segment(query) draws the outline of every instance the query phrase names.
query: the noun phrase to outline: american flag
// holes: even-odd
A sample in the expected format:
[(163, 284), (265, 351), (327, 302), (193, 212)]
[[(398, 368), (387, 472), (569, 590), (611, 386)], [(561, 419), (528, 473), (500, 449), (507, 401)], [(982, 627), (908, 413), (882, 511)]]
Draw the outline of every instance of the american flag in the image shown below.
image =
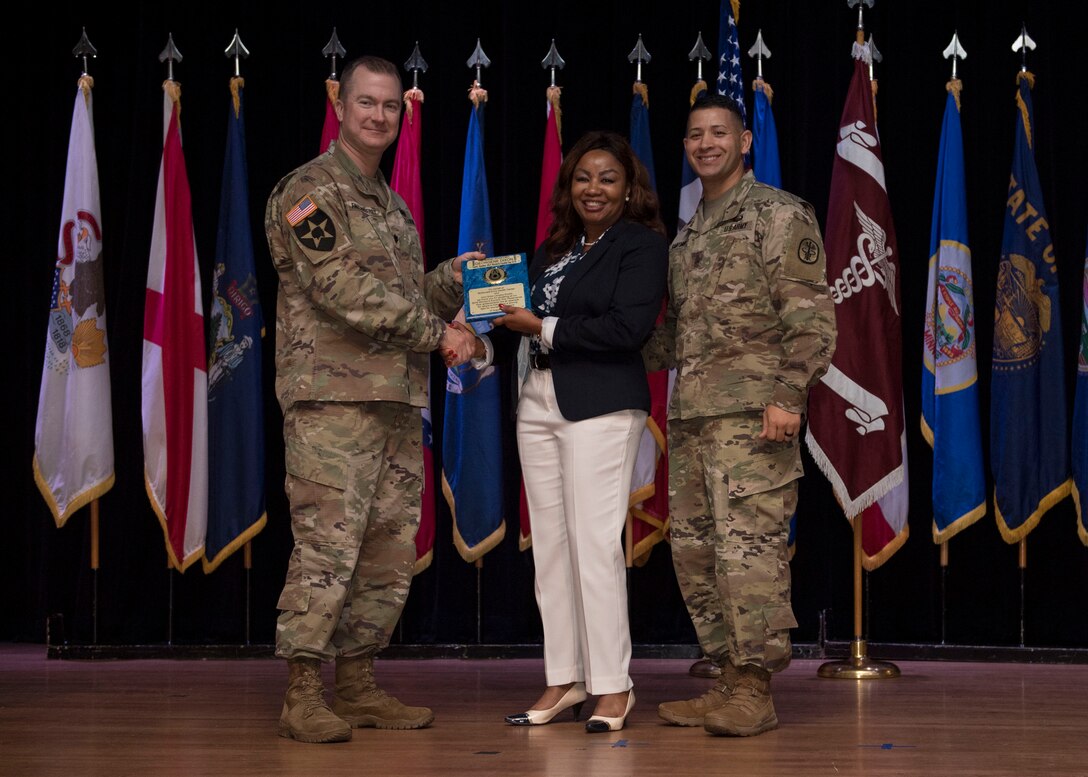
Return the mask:
[(744, 99), (744, 82), (741, 70), (741, 54), (732, 0), (721, 0), (721, 6), (718, 49), (719, 56), (718, 93), (732, 98), (739, 106), (746, 127), (747, 117)]
[(307, 195), (294, 206), (291, 211), (287, 214), (286, 219), (292, 226), (299, 224), (304, 218), (317, 210), (316, 205), (311, 198)]

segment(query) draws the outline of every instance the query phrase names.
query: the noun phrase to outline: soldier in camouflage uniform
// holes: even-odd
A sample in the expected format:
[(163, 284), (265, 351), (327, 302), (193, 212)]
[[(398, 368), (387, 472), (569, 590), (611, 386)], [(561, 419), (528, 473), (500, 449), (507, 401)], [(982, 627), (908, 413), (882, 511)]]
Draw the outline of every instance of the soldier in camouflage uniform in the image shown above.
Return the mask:
[[(281, 735), (312, 743), (349, 740), (352, 727), (420, 728), (434, 718), (429, 708), (407, 707), (381, 691), (373, 682), (373, 657), (387, 643), (407, 597), (414, 562), (423, 473), (420, 409), (426, 406), (430, 352), (441, 348), (448, 361), (464, 361), (470, 355), (474, 338), (447, 325), (462, 303), (460, 263), (475, 252), (446, 262), (424, 277), (420, 239), (406, 203), (389, 188), (379, 168), (382, 154), (397, 136), (402, 86), (395, 66), (384, 60), (366, 56), (344, 68), (336, 110), (342, 124), (339, 138), (329, 151), (284, 177), (269, 197), (264, 226), (280, 282), (277, 312), (276, 390), (284, 415), (287, 494), (290, 504), (294, 545), (279, 606), (276, 653), (289, 662), (289, 685), (280, 721)], [(332, 709), (324, 702), (320, 663), (336, 659), (336, 691)]]
[(834, 308), (826, 285), (824, 248), (811, 205), (781, 190), (758, 183), (742, 164), (752, 141), (732, 100), (716, 96), (696, 101), (691, 111), (684, 143), (688, 161), (701, 180), (704, 194), (693, 218), (680, 231), (670, 247), (669, 300), (666, 317), (644, 353), (648, 369), (676, 368), (677, 376), (669, 410), (670, 536), (676, 574), (704, 654), (722, 668), (715, 686), (699, 698), (660, 704), (659, 715), (673, 724), (703, 727), (711, 733), (744, 736), (774, 729), (778, 723), (769, 692), (770, 675), (787, 667), (791, 654), (789, 629), (797, 625), (791, 606), (787, 539), (790, 519), (797, 504), (797, 480), (803, 473), (798, 436), (808, 392), (830, 364), (835, 339)]

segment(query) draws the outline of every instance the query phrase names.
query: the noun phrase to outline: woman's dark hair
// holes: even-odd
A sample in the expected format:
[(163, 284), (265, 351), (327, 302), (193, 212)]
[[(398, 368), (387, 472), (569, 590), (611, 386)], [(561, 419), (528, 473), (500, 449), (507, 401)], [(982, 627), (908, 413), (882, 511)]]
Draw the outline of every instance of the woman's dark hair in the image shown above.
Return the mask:
[(584, 134), (566, 154), (559, 171), (551, 200), (553, 220), (543, 244), (550, 259), (554, 262), (569, 250), (583, 230), (582, 221), (575, 210), (571, 194), (571, 186), (575, 169), (582, 157), (590, 151), (601, 150), (611, 154), (622, 166), (630, 191), (630, 199), (625, 203), (621, 218), (644, 225), (665, 236), (665, 227), (660, 217), (658, 197), (650, 184), (649, 174), (625, 137), (612, 131), (596, 130)]

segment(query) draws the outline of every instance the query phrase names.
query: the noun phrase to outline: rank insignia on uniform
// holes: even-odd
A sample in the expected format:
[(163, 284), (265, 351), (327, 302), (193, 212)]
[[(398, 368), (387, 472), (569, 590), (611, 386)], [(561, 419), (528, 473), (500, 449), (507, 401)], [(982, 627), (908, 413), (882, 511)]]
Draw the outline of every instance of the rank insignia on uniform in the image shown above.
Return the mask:
[(332, 221), (321, 209), (314, 207), (309, 216), (294, 226), (294, 232), (304, 248), (313, 251), (322, 253), (330, 251), (335, 243), (336, 231)]
[(798, 257), (804, 264), (812, 264), (816, 263), (820, 255), (820, 249), (816, 241), (810, 238), (804, 238), (800, 243), (798, 247)]
[(300, 200), (286, 215), (286, 219), (292, 227), (296, 227), (308, 216), (319, 210), (311, 197), (307, 195)]

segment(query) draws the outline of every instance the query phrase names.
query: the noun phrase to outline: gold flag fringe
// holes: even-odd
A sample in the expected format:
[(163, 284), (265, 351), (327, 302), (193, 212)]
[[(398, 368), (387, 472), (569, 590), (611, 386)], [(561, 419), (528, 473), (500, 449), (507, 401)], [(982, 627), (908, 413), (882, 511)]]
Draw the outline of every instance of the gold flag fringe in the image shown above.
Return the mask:
[(733, 12), (734, 19), (735, 23), (739, 24), (739, 14), (740, 0), (730, 0)]
[(240, 103), (241, 102), (240, 91), (244, 86), (244, 78), (237, 76), (233, 76), (230, 81), (230, 89), (233, 107), (236, 119), (240, 117)]
[(957, 78), (952, 78), (946, 85), (946, 90), (953, 95), (958, 113), (961, 109), (960, 95), (962, 91), (962, 84), (961, 80)]
[(701, 93), (706, 92), (708, 88), (706, 82), (700, 79), (693, 86), (689, 98), (689, 104), (693, 105), (695, 101)]
[(560, 106), (561, 87), (557, 86), (549, 86), (546, 91), (547, 99), (551, 106), (556, 118), (556, 124), (558, 133), (561, 140), (561, 124), (562, 114)]
[(636, 81), (633, 85), (633, 93), (640, 95), (645, 107), (649, 108), (648, 97), (648, 88), (642, 81)]
[(421, 103), (424, 102), (424, 95), (423, 91), (416, 87), (412, 87), (404, 93), (403, 98), (405, 106), (405, 111), (407, 120), (411, 125), (414, 121), (414, 106), (415, 102)]
[[(1029, 148), (1033, 148), (1033, 143), (1031, 122), (1027, 107), (1021, 97), (1018, 89), (1016, 96), (1016, 102), (1021, 114), (1027, 141)], [(1034, 89), (1035, 76), (1029, 71), (1024, 70), (1018, 72), (1016, 79), (1017, 87), (1022, 79), (1027, 80), (1030, 89)]]
[(481, 104), (487, 102), (488, 98), (488, 94), (486, 90), (479, 86), (479, 82), (474, 79), (472, 86), (468, 91), (470, 100), (471, 100), (475, 108), (479, 108)]
[(94, 83), (94, 78), (87, 74), (82, 74), (78, 80), (78, 87), (83, 93), (88, 106), (90, 105), (91, 90), (93, 89)]
[(770, 84), (766, 82), (761, 78), (757, 77), (753, 82), (753, 91), (763, 91), (769, 104), (773, 102), (773, 90)]

